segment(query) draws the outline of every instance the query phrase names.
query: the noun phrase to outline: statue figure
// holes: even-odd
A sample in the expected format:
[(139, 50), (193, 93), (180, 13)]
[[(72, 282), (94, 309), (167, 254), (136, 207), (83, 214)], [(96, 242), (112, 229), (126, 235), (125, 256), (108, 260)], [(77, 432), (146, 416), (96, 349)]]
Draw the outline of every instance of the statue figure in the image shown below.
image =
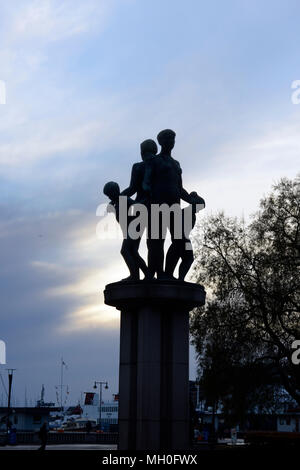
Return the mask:
[[(120, 223), (119, 195), (127, 197), (127, 207), (135, 207), (134, 204), (143, 204), (147, 210), (147, 215), (145, 223), (147, 230), (148, 268), (138, 251), (144, 227), (140, 227), (138, 236), (134, 239), (130, 236), (128, 228), (131, 222), (138, 219), (136, 215), (129, 215), (126, 220), (125, 228), (121, 226), (124, 237), (121, 253), (130, 271), (130, 276), (123, 281), (139, 280), (139, 270), (142, 270), (147, 280), (154, 278), (155, 273), (158, 279), (174, 280), (174, 270), (180, 258), (181, 262), (179, 269), (179, 280), (184, 279), (193, 261), (193, 252), (189, 236), (190, 232), (195, 225), (196, 214), (205, 204), (204, 200), (195, 192), (189, 194), (182, 186), (182, 172), (179, 162), (173, 158), (171, 154), (175, 144), (175, 132), (170, 129), (164, 129), (156, 136), (162, 150), (157, 155), (157, 144), (151, 139), (144, 140), (140, 145), (142, 161), (133, 165), (129, 187), (120, 193), (120, 189), (117, 183), (109, 182), (104, 187), (104, 192), (111, 200), (110, 204), (114, 209), (118, 222)], [(158, 211), (158, 219), (153, 219), (152, 208), (157, 207), (167, 206), (169, 217), (164, 221), (162, 212)], [(164, 272), (164, 245), (167, 228), (170, 233), (172, 242), (166, 257), (166, 264)], [(186, 209), (180, 209), (180, 199), (190, 204)], [(176, 221), (180, 228), (180, 239), (176, 235)], [(185, 221), (189, 214), (192, 223), (186, 225)], [(180, 219), (175, 218), (174, 207), (176, 208)], [(157, 236), (153, 236), (153, 229), (157, 229)], [(135, 200), (130, 199), (136, 193)]]
[[(136, 163), (132, 166), (131, 178), (129, 187), (122, 191), (121, 194), (130, 197), (136, 193), (136, 197), (135, 202), (145, 203), (149, 202), (148, 197), (147, 189), (144, 184), (145, 172), (149, 172), (149, 166), (151, 161), (157, 153), (157, 145), (155, 141), (151, 139), (147, 139), (140, 144), (142, 162)], [(145, 177), (148, 181), (149, 176)]]
[[(148, 267), (149, 265), (149, 234), (151, 211), (150, 187), (149, 184), (151, 176), (151, 163), (156, 156), (158, 150), (156, 142), (151, 139), (147, 139), (140, 144), (140, 147), (142, 162), (136, 163), (132, 166), (131, 178), (129, 187), (122, 191), (120, 195), (130, 196), (136, 194), (135, 202), (141, 203), (146, 205), (148, 212), (147, 239), (148, 255)], [(151, 275), (150, 269), (148, 274), (149, 278), (154, 278), (154, 271)], [(141, 230), (141, 235), (142, 237), (143, 230)]]
[[(153, 159), (149, 163), (149, 169), (145, 175), (144, 186), (150, 194), (150, 198), (151, 204), (167, 204), (169, 207), (175, 204), (180, 204), (181, 199), (192, 204), (192, 199), (189, 194), (182, 186), (182, 171), (179, 163), (170, 155), (175, 144), (175, 131), (166, 128), (157, 135), (157, 139), (161, 147), (160, 153)], [(166, 233), (165, 232), (160, 219), (159, 224), (159, 239), (154, 239), (148, 236), (148, 266), (152, 277), (157, 273), (157, 279), (167, 279), (170, 277), (163, 271), (164, 263), (164, 245)], [(168, 228), (173, 242), (174, 238), (174, 213), (171, 211), (169, 224)], [(149, 216), (148, 230), (148, 234), (151, 233), (151, 216)]]
[[(183, 281), (191, 266), (194, 260), (193, 250), (189, 236), (191, 231), (194, 227), (196, 222), (196, 214), (201, 208), (205, 204), (204, 199), (199, 196), (196, 192), (191, 192), (190, 196), (193, 200), (192, 204), (186, 208), (181, 210), (182, 218), (182, 239), (173, 239), (166, 256), (165, 274), (170, 278), (175, 279), (173, 275), (176, 265), (181, 257), (181, 263), (179, 266), (179, 275), (178, 279)], [(191, 224), (186, 224), (186, 228), (184, 222), (186, 217), (191, 217)], [(185, 231), (188, 226), (188, 233)]]
[[(126, 218), (127, 222), (126, 228), (120, 223), (124, 238), (121, 249), (121, 253), (130, 272), (130, 276), (122, 281), (130, 281), (139, 280), (139, 269), (145, 274), (145, 279), (149, 278), (149, 270), (145, 262), (138, 252), (140, 241), (140, 237), (136, 239), (131, 238), (128, 229), (128, 227), (132, 221), (137, 217), (130, 215)], [(114, 210), (117, 221), (120, 222), (120, 210), (119, 212), (120, 190), (119, 185), (115, 182), (109, 182), (104, 185), (103, 193), (110, 198), (109, 208)], [(130, 208), (135, 202), (127, 196), (127, 208)]]

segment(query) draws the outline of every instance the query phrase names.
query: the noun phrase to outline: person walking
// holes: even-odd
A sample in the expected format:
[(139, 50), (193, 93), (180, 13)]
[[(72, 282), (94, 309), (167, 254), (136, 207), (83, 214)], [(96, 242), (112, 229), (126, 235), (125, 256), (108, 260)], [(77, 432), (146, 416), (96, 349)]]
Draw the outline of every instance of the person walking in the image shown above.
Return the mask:
[(39, 449), (38, 450), (44, 451), (46, 447), (48, 434), (48, 431), (46, 422), (44, 422), (39, 431), (38, 435), (40, 439), (41, 443), (41, 445)]

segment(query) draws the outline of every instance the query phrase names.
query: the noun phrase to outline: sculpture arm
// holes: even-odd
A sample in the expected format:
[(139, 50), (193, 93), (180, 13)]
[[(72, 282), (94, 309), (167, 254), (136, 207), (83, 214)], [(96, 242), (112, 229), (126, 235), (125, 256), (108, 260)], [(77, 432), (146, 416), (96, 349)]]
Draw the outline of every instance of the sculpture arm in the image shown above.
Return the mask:
[(136, 167), (137, 166), (133, 165), (131, 174), (131, 178), (129, 187), (124, 190), (120, 193), (122, 196), (126, 196), (130, 197), (134, 195), (137, 191), (137, 186), (136, 182), (137, 178), (136, 171)]
[(180, 180), (180, 198), (184, 201), (190, 203), (192, 203), (193, 200), (188, 192), (183, 188), (182, 181), (182, 170), (180, 166), (180, 163), (176, 160), (174, 160), (178, 173)]
[(193, 202), (193, 198), (191, 196), (183, 187), (182, 182), (182, 177), (180, 173), (180, 198), (184, 201), (190, 204)]
[(181, 190), (181, 199), (191, 204), (192, 204), (193, 209), (193, 211), (196, 206), (201, 204), (205, 207), (202, 208), (205, 208), (206, 204), (205, 205), (205, 200), (195, 192), (188, 193), (183, 187)]
[(153, 163), (152, 159), (145, 162), (145, 171), (142, 185), (143, 189), (146, 193), (150, 193), (151, 191), (151, 187), (153, 171)]
[(187, 191), (181, 186), (181, 189), (180, 198), (186, 202), (188, 202), (190, 205), (193, 201), (193, 199)]

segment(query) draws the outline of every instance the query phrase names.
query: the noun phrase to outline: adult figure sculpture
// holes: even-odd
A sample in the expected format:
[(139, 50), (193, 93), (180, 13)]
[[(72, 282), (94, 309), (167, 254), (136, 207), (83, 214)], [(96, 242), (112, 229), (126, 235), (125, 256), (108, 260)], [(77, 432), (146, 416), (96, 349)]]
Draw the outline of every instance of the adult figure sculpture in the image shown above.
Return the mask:
[[(188, 192), (182, 187), (182, 171), (179, 162), (173, 158), (171, 154), (175, 144), (175, 139), (176, 133), (170, 129), (164, 129), (157, 136), (157, 140), (161, 147), (160, 153), (151, 161), (151, 165), (145, 175), (144, 188), (149, 192), (151, 204), (166, 204), (170, 207), (177, 203), (180, 206), (181, 199), (191, 204), (192, 199)], [(151, 275), (157, 274), (157, 278), (161, 279), (168, 278), (163, 269), (164, 261), (164, 245), (166, 233), (164, 233), (162, 221), (162, 217), (159, 217), (159, 236), (157, 240), (151, 236), (152, 232), (153, 216), (148, 227), (148, 265)], [(174, 238), (174, 214), (171, 210), (168, 227), (173, 241)]]

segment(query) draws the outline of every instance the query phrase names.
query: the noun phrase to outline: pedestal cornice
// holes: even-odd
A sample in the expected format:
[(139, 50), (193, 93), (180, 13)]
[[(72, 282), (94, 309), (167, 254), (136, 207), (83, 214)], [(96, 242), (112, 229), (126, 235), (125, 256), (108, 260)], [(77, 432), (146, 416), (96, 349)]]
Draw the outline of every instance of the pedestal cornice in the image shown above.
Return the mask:
[(111, 283), (107, 285), (104, 292), (104, 298), (107, 305), (113, 306), (120, 310), (126, 309), (129, 307), (139, 307), (144, 304), (151, 304), (168, 305), (173, 308), (176, 307), (190, 310), (198, 306), (204, 305), (206, 293), (203, 286), (194, 283), (178, 281), (170, 281), (152, 280), (154, 281), (120, 282)]

